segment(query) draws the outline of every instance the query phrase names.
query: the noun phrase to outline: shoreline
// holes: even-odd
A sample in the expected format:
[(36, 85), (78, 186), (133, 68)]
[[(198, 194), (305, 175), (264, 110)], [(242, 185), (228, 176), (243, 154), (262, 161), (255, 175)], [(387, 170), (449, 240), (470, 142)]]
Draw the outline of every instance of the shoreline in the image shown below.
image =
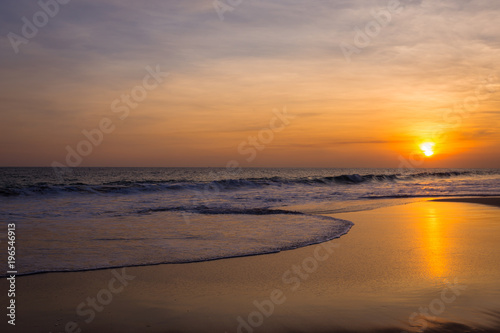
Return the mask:
[(500, 197), (496, 196), (486, 196), (482, 197), (468, 197), (446, 198), (440, 198), (431, 200), (431, 201), (444, 202), (470, 203), (477, 204), (487, 205), (491, 206), (500, 207)]
[[(414, 331), (408, 321), (409, 316), (421, 306), (429, 305), (445, 286), (443, 279), (465, 281), (470, 291), (466, 296), (457, 296), (457, 304), (451, 304), (437, 322), (426, 321), (428, 332), (465, 332), (466, 325), (475, 329), (490, 329), (482, 332), (500, 332), (500, 306), (494, 297), (488, 297), (484, 291), (496, 296), (500, 295), (498, 282), (499, 270), (488, 265), (498, 259), (495, 253), (489, 253), (486, 242), (498, 241), (490, 229), (498, 227), (487, 220), (491, 217), (497, 217), (500, 198), (484, 201), (480, 198), (462, 198), (458, 199), (431, 200), (361, 212), (332, 214), (327, 216), (350, 220), (355, 224), (349, 232), (341, 237), (326, 242), (266, 255), (255, 255), (189, 263), (163, 264), (73, 272), (49, 272), (18, 276), (18, 328), (22, 332), (41, 330), (63, 332), (68, 322), (76, 323), (82, 331), (103, 332), (112, 331), (119, 327), (120, 332), (205, 332), (220, 331), (237, 332), (240, 323), (240, 331), (271, 332), (400, 332), (404, 329)], [(113, 300), (100, 311), (94, 311), (95, 317), (88, 323), (91, 307), (86, 306), (86, 299), (105, 295), (111, 280), (123, 272), (133, 277), (120, 293), (112, 293)], [(469, 240), (490, 257), (474, 260), (466, 258), (476, 256), (473, 245), (457, 241), (465, 232), (472, 233), (463, 224), (467, 220), (451, 221), (446, 215), (459, 213), (476, 218), (475, 222), (489, 228), (489, 233), (484, 233), (479, 229), (472, 232), (479, 238)], [(240, 317), (248, 324), (249, 316), (259, 309), (255, 304), (268, 305), (273, 302), (273, 313), (257, 327), (243, 325)], [(429, 217), (429, 212), (440, 219), (442, 229), (436, 230), (432, 222), (423, 229), (420, 215)], [(443, 247), (426, 236), (431, 232), (434, 239), (452, 231), (457, 233), (450, 239), (442, 238)], [(420, 243), (411, 240), (417, 233), (425, 229)], [(87, 311), (87, 316), (79, 316), (77, 309), (83, 302), (82, 312)], [(477, 310), (477, 304), (484, 304), (486, 312)], [(465, 257), (459, 260), (453, 255), (456, 251)], [(479, 312), (471, 316), (464, 308)], [(465, 202), (483, 205), (464, 205)], [(303, 268), (294, 272), (296, 266)]]
[[(370, 207), (363, 210), (354, 210), (327, 212), (321, 212), (315, 213), (316, 209), (316, 205), (289, 206), (295, 209), (289, 212), (311, 215), (333, 217), (338, 214), (359, 212), (375, 210), (380, 208), (393, 207), (399, 205), (405, 205), (417, 202), (433, 201), (440, 202), (455, 202), (481, 204), (491, 206), (500, 207), (500, 196), (479, 196), (477, 197), (463, 197), (451, 198), (445, 197), (399, 198), (387, 198), (360, 200), (352, 201), (355, 203), (361, 201), (393, 201), (399, 203)], [(293, 251), (298, 249), (316, 245), (346, 236), (355, 225), (354, 221), (348, 221), (354, 223), (346, 232), (329, 240), (321, 241), (293, 248), (270, 252), (238, 255), (218, 258), (204, 259), (190, 261), (176, 262), (168, 262), (128, 265), (123, 265), (83, 269), (69, 270), (62, 270), (35, 272), (18, 274), (17, 277), (56, 273), (75, 273), (93, 271), (116, 269), (124, 268), (141, 267), (164, 265), (191, 264), (221, 260), (267, 255), (289, 251)], [(307, 207), (314, 206), (314, 210), (308, 211)], [(306, 210), (301, 213), (297, 208)], [(9, 275), (0, 275), (0, 278), (6, 277)], [(286, 208), (279, 208), (285, 211)]]

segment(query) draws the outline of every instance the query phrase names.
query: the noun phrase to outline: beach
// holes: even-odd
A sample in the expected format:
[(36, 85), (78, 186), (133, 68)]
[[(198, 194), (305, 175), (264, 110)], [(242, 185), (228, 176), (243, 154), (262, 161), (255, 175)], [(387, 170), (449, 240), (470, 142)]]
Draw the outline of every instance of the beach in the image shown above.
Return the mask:
[[(181, 264), (170, 264), (76, 272), (50, 273), (16, 277), (16, 332), (309, 332), (416, 332), (423, 329), (429, 332), (468, 332), (474, 329), (483, 332), (500, 331), (500, 253), (495, 249), (500, 240), (500, 198), (478, 198), (416, 202), (366, 211), (332, 214), (336, 218), (345, 219), (355, 223), (347, 235), (327, 242), (272, 254)], [(3, 278), (2, 289), (7, 286)]]
[(124, 0), (0, 1), (1, 52), (0, 191), (0, 333), (487, 333), (500, 332), (500, 71), (496, 68), (500, 53), (500, 30), (493, 27), (500, 14), (500, 1), (346, 0), (295, 1), (243, 0), (142, 1)]

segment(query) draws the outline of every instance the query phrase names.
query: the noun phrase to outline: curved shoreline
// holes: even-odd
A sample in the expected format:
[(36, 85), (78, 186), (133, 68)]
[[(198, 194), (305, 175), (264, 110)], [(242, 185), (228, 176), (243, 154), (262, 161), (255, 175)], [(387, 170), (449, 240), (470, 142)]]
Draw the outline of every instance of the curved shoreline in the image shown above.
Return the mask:
[[(500, 208), (500, 196), (483, 196), (481, 197), (457, 197), (451, 198), (447, 197), (399, 198), (393, 198), (369, 199), (370, 202), (384, 202), (384, 205), (364, 206), (359, 209), (326, 210), (322, 211), (314, 209), (312, 211), (297, 209), (293, 205), (291, 210), (286, 207), (282, 207), (277, 209), (267, 209), (271, 215), (276, 214), (291, 214), (320, 217), (325, 218), (332, 218), (331, 214), (348, 213), (363, 211), (376, 210), (376, 209), (425, 201), (449, 202), (481, 204)], [(295, 247), (260, 253), (238, 254), (231, 256), (171, 262), (165, 262), (125, 265), (121, 265), (102, 267), (65, 270), (53, 270), (24, 273), (18, 273), (17, 276), (19, 277), (43, 274), (58, 273), (73, 273), (132, 267), (140, 267), (164, 265), (197, 263), (237, 258), (266, 255), (299, 249), (333, 240), (349, 234), (350, 229), (356, 224), (351, 221), (336, 218), (336, 220), (346, 222), (345, 229), (333, 237), (309, 243), (301, 244)], [(363, 200), (353, 200), (352, 203), (357, 204)], [(315, 204), (302, 206), (316, 207)], [(0, 277), (3, 278), (9, 276), (1, 274)], [(341, 204), (347, 202), (337, 202)]]
[[(361, 212), (335, 214), (335, 218), (353, 220), (357, 225), (342, 237), (324, 243), (333, 251), (327, 260), (318, 260), (327, 253), (322, 250), (314, 264), (315, 245), (277, 253), (183, 264), (165, 264), (123, 268), (119, 271), (135, 277), (127, 287), (88, 324), (84, 322), (85, 317), (74, 316), (76, 308), (89, 297), (96, 297), (114, 276), (112, 268), (66, 274), (40, 274), (19, 277), (17, 281), (19, 311), (18, 315), (19, 331), (60, 331), (67, 321), (77, 321), (83, 331), (100, 332), (119, 331), (125, 333), (146, 332), (237, 332), (238, 318), (248, 319), (249, 314), (258, 311), (253, 302), (264, 303), (276, 288), (284, 293), (287, 302), (275, 306), (274, 312), (256, 332), (286, 333), (299, 331), (348, 333), (361, 332), (416, 332), (411, 322), (412, 313), (432, 303), (442, 292), (445, 285), (443, 279), (451, 281), (458, 277), (458, 282), (468, 286), (463, 296), (457, 297), (456, 303), (449, 304), (436, 323), (429, 321), (426, 332), (500, 332), (500, 297), (498, 252), (484, 249), (495, 249), (499, 238), (500, 216), (497, 209), (486, 206), (428, 200), (410, 205), (402, 205)], [(452, 229), (463, 230), (453, 237)], [(477, 312), (474, 304), (481, 304), (481, 311)], [(0, 287), (5, 288), (6, 280), (1, 279)], [(462, 220), (453, 221), (453, 214)]]
[[(207, 262), (228, 259), (266, 255), (294, 250), (323, 243), (339, 238), (347, 234), (354, 224), (353, 222), (328, 216), (316, 214), (310, 214), (296, 211), (286, 210), (269, 209), (264, 211), (270, 212), (267, 214), (256, 214), (259, 215), (273, 215), (284, 214), (301, 215), (305, 217), (313, 217), (318, 219), (327, 220), (332, 222), (332, 229), (331, 234), (326, 235), (320, 239), (314, 240), (304, 240), (303, 242), (292, 244), (284, 248), (255, 253), (244, 253), (217, 257), (188, 260), (171, 261), (137, 264), (130, 264), (88, 268), (83, 268), (63, 270), (63, 269), (29, 272), (25, 273), (19, 272), (15, 275), (19, 277), (55, 273), (73, 273), (114, 269), (134, 267), (142, 267), (163, 265), (184, 264)], [(4, 278), (10, 275), (0, 274), (0, 278)]]

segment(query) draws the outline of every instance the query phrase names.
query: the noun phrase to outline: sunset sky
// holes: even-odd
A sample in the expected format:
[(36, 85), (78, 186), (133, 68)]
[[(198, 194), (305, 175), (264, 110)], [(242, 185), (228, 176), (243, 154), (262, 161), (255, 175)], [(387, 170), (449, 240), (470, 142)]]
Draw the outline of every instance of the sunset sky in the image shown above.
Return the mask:
[[(420, 167), (500, 167), (500, 33), (497, 22), (500, 15), (500, 1), (430, 1), (316, 0), (310, 1), (232, 0), (220, 18), (211, 0), (168, 1), (90, 0), (58, 4), (58, 12), (30, 38), (23, 37), (23, 25), (45, 17), (36, 1), (5, 0), (0, 3), (0, 78), (1, 115), (0, 122), (0, 166), (49, 166), (55, 161), (65, 165), (69, 147), (74, 150), (85, 137), (82, 131), (96, 129), (105, 118), (114, 130), (104, 133), (101, 142), (86, 156), (82, 156), (79, 166), (225, 166), (228, 161), (235, 160), (245, 167), (273, 166), (282, 167), (399, 167), (402, 158), (423, 157), (420, 144), (434, 141), (434, 155), (427, 157)], [(123, 118), (117, 107), (125, 107), (120, 98), (142, 84), (149, 70), (168, 72), (156, 88), (147, 89), (147, 96)], [(294, 118), (256, 151), (256, 157), (249, 162), (249, 137), (257, 137), (263, 129), (268, 135), (270, 123), (283, 109)], [(150, 86), (158, 82), (150, 77), (147, 81)], [(41, 0), (53, 4), (55, 0)]]

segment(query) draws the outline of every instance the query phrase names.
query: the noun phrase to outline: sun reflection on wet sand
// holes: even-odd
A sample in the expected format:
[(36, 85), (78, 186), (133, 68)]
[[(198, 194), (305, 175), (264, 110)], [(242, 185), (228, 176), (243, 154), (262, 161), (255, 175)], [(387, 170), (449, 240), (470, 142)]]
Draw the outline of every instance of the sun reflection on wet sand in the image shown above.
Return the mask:
[(432, 275), (438, 278), (445, 276), (449, 273), (448, 264), (448, 239), (446, 235), (446, 232), (442, 217), (438, 215), (434, 207), (423, 207), (427, 210), (424, 216), (423, 227), (424, 235), (422, 235), (422, 241), (424, 249), (425, 249), (427, 262), (429, 266), (429, 270)]

